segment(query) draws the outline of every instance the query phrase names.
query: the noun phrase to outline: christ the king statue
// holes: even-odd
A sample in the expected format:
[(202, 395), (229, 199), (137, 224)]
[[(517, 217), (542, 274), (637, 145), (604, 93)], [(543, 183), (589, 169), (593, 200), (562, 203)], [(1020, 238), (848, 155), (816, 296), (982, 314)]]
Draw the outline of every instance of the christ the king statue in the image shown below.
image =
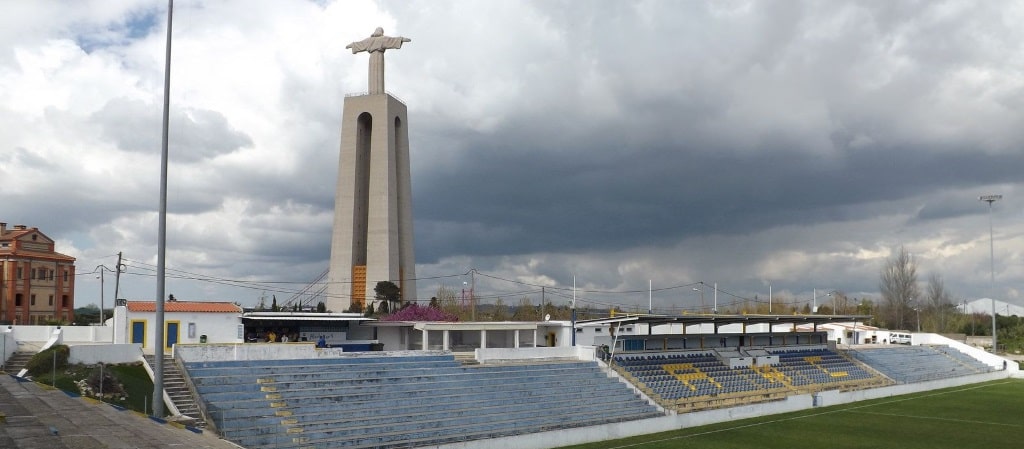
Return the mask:
[(403, 42), (411, 42), (410, 38), (384, 36), (382, 27), (377, 27), (371, 36), (363, 40), (350, 43), (345, 48), (351, 49), (353, 54), (365, 51), (370, 54), (368, 88), (369, 94), (380, 94), (385, 92), (384, 87), (384, 51), (390, 49), (401, 49)]

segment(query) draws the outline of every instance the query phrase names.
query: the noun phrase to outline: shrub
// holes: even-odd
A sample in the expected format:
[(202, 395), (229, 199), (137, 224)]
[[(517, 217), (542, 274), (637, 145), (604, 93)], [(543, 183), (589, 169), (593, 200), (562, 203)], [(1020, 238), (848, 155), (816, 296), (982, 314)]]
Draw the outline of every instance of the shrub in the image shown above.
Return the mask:
[(54, 354), (56, 354), (56, 369), (59, 371), (66, 369), (68, 365), (69, 352), (69, 347), (65, 345), (55, 345), (35, 355), (25, 366), (28, 371), (28, 375), (33, 377), (52, 373), (54, 366)]

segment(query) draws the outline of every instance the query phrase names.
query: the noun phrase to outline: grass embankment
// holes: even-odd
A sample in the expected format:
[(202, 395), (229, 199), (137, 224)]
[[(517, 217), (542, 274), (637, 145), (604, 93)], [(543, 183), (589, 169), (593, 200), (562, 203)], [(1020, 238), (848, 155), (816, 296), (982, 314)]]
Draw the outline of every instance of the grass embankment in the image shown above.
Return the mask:
[(29, 375), (34, 381), (55, 387), (68, 392), (94, 398), (140, 412), (146, 413), (152, 408), (150, 404), (152, 399), (153, 383), (144, 367), (140, 363), (108, 365), (69, 365), (68, 360), (68, 347), (58, 345), (36, 354), (26, 366)]

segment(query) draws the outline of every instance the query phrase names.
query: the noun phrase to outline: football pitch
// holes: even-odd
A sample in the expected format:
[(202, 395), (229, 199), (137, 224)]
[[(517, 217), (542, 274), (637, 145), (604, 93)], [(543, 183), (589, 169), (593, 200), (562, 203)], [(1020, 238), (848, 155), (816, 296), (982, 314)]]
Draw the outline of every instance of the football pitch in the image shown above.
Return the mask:
[(690, 448), (712, 449), (737, 448), (777, 449), (804, 448), (873, 448), (896, 449), (916, 448), (929, 449), (999, 448), (1020, 447), (1024, 442), (1024, 380), (1010, 379), (963, 386), (887, 398), (728, 422), (661, 433), (569, 447), (576, 449), (647, 449)]

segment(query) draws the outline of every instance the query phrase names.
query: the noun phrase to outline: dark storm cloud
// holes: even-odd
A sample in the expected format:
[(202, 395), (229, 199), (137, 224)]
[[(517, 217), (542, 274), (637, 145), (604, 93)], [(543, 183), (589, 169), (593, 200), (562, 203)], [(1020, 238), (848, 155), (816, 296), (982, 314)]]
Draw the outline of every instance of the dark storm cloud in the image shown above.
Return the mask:
[[(967, 189), (980, 184), (1015, 181), (1024, 167), (1024, 153), (987, 155), (936, 152), (929, 148), (873, 148), (819, 156), (780, 148), (764, 148), (755, 154), (709, 153), (687, 146), (651, 148), (627, 147), (618, 136), (597, 135), (573, 148), (550, 151), (524, 137), (495, 136), (494, 142), (479, 141), (458, 160), (463, 164), (422, 175), (431, 181), (417, 189), (416, 210), (418, 219), (431, 224), (418, 228), (423, 256), (428, 262), (449, 253), (482, 255), (523, 254), (540, 251), (576, 252), (599, 247), (614, 250), (635, 246), (653, 246), (702, 234), (741, 234), (792, 223), (813, 224), (828, 220), (855, 220), (869, 217), (853, 215), (852, 206), (893, 201), (955, 189)], [(946, 216), (969, 213), (974, 198), (965, 190), (956, 203), (941, 202), (957, 212)], [(929, 218), (931, 208), (924, 208), (918, 218)], [(517, 141), (517, 147), (497, 142)], [(855, 214), (871, 213), (859, 208)]]
[[(780, 226), (869, 219), (892, 212), (881, 204), (1000, 182), (1014, 182), (1024, 165), (1023, 153), (985, 137), (987, 124), (980, 117), (958, 117), (942, 103), (965, 69), (988, 66), (992, 53), (973, 51), (973, 46), (994, 50), (980, 25), (999, 13), (979, 10), (967, 21), (901, 4), (886, 5), (789, 3), (752, 4), (690, 3), (644, 11), (649, 4), (612, 2), (610, 15), (551, 2), (534, 5), (547, 17), (550, 30), (569, 50), (562, 52), (545, 49), (516, 56), (530, 61), (499, 75), (528, 85), (516, 103), (509, 104), (497, 130), (468, 133), (441, 125), (438, 132), (455, 139), (461, 149), (442, 166), (425, 166), (415, 179), (419, 256), (429, 263), (451, 254), (490, 255), (609, 250), (658, 245), (702, 235), (754, 233)], [(548, 67), (548, 58), (561, 57), (558, 72), (534, 72), (530, 67)], [(606, 82), (588, 87), (592, 70)], [(995, 49), (1007, 40), (995, 37)]]

